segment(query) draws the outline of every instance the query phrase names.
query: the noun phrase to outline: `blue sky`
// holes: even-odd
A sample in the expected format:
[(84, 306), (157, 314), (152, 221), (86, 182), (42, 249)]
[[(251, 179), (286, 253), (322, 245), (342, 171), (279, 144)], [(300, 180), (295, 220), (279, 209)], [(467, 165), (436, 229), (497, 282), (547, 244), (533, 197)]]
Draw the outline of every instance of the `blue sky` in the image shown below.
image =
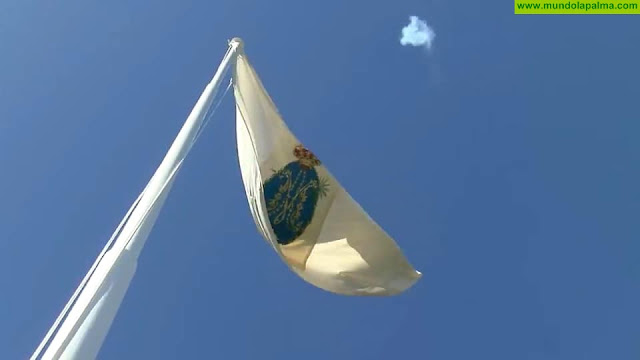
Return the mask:
[[(640, 53), (637, 48), (638, 18), (631, 16), (514, 16), (511, 3), (431, 0), (301, 2), (297, 1), (72, 1), (59, 2), (11, 0), (0, 3), (0, 253), (0, 359), (25, 359), (31, 354), (137, 195), (149, 179), (225, 52), (227, 38), (242, 37), (252, 62), (292, 131), (321, 158), (344, 187), (396, 241), (424, 277), (408, 292), (392, 298), (356, 298), (336, 296), (310, 286), (291, 273), (257, 233), (248, 209), (236, 157), (233, 99), (230, 93), (188, 158), (141, 257), (138, 271), (100, 354), (99, 359), (391, 359), (561, 359), (637, 359), (640, 354), (640, 268), (639, 264), (640, 160), (638, 97)], [(431, 52), (399, 45), (400, 31), (412, 14), (428, 20), (437, 34)]]

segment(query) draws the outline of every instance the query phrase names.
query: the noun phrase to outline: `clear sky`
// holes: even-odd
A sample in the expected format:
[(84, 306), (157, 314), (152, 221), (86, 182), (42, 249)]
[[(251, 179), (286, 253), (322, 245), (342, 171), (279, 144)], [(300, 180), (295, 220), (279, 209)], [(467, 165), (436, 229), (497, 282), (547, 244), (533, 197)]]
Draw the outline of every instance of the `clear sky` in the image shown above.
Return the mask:
[[(233, 101), (230, 93), (187, 160), (140, 259), (138, 271), (101, 352), (99, 359), (369, 359), (497, 360), (638, 359), (640, 355), (640, 225), (640, 146), (638, 16), (515, 16), (509, 2), (420, 0), (372, 1), (164, 1), (8, 0), (0, 3), (0, 284), (0, 359), (26, 359), (31, 354), (139, 192), (146, 184), (225, 52), (227, 38), (243, 37), (247, 54), (293, 132), (314, 151), (348, 191), (397, 242), (424, 278), (405, 294), (388, 298), (353, 298), (334, 295), (312, 287), (293, 274), (259, 236), (249, 212), (237, 162)], [(436, 33), (431, 51), (400, 45), (399, 37), (411, 14), (427, 20)]]

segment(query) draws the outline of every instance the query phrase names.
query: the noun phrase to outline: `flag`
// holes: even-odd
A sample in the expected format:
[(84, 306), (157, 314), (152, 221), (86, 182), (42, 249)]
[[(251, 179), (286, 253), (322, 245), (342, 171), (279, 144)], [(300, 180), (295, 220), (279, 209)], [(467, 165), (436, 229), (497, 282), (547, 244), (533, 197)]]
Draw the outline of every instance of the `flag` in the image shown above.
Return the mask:
[(317, 156), (294, 136), (282, 119), (246, 55), (239, 49), (233, 71), (234, 94), (236, 101), (236, 117), (237, 149), (242, 177), (251, 213), (260, 233), (292, 271), (311, 284), (330, 292), (347, 295), (390, 295), (397, 294), (411, 287), (421, 276), (409, 263), (393, 239), (381, 229), (335, 179)]

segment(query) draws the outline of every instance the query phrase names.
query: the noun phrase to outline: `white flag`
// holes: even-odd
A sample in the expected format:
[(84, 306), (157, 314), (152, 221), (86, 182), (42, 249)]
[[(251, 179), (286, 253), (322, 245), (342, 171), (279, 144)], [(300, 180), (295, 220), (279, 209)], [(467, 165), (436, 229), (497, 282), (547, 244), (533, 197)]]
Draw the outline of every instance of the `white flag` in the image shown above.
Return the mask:
[(348, 295), (391, 295), (399, 293), (411, 287), (421, 276), (407, 261), (393, 239), (388, 236), (351, 197), (333, 177), (319, 159), (292, 134), (281, 118), (275, 106), (244, 53), (239, 49), (233, 74), (234, 91), (236, 102), (236, 125), (239, 162), (245, 189), (251, 212), (260, 232), (292, 270), (309, 283), (331, 292)]

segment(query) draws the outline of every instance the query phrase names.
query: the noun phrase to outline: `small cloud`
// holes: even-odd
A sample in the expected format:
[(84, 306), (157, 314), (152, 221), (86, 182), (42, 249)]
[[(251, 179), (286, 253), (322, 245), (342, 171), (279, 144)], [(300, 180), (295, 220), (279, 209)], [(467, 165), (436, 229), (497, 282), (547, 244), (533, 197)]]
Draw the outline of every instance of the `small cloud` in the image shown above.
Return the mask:
[(425, 20), (423, 20), (416, 16), (410, 16), (410, 23), (402, 29), (402, 35), (399, 42), (404, 46), (410, 45), (417, 47), (423, 46), (430, 50), (435, 37), (435, 33), (432, 28), (430, 28)]

